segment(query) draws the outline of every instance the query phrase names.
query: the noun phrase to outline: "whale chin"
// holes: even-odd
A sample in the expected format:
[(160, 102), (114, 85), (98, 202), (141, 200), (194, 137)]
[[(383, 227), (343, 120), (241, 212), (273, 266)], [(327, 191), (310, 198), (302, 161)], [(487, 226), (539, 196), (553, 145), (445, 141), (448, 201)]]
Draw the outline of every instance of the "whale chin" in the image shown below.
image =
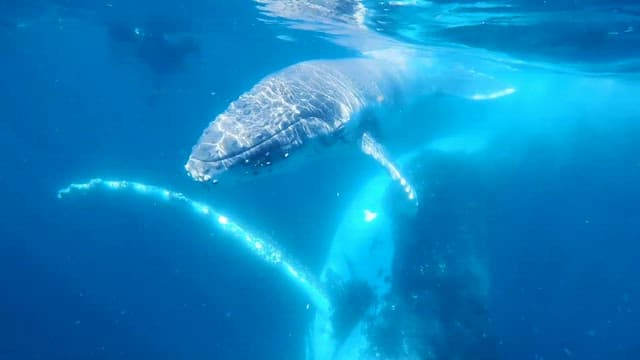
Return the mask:
[(216, 177), (225, 171), (214, 171), (215, 167), (211, 167), (209, 163), (206, 163), (200, 160), (190, 157), (184, 167), (187, 172), (188, 176), (197, 181), (202, 182), (207, 182), (211, 181), (216, 182)]
[(252, 150), (241, 153), (233, 157), (212, 161), (199, 159), (191, 155), (184, 167), (188, 175), (193, 179), (199, 182), (211, 182), (215, 184), (222, 182), (231, 182), (235, 183), (254, 180), (258, 176), (272, 174), (281, 170), (290, 168), (290, 166), (283, 166), (283, 163), (290, 163), (289, 159), (289, 153), (279, 154), (275, 155), (269, 152), (257, 152)]
[(294, 152), (299, 159), (298, 153), (304, 153), (303, 148), (309, 148), (317, 150), (315, 146), (310, 146), (299, 141), (289, 142), (288, 133), (281, 131), (278, 135), (272, 136), (261, 141), (252, 141), (253, 146), (235, 147), (232, 152), (230, 147), (221, 146), (227, 143), (213, 144), (201, 141), (193, 149), (185, 165), (185, 169), (191, 178), (200, 182), (217, 182), (231, 177), (235, 181), (241, 181), (247, 179), (253, 180), (258, 175), (280, 172), (280, 167), (290, 168), (291, 159), (290, 154)]

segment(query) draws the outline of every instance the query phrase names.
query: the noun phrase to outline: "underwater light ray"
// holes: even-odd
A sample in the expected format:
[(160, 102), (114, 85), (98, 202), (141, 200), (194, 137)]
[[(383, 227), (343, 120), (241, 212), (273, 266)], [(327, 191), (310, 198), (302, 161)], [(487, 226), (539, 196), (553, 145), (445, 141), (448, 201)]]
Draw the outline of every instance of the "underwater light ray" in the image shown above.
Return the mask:
[(112, 191), (119, 191), (148, 196), (153, 199), (185, 205), (195, 213), (208, 218), (216, 229), (229, 236), (249, 250), (263, 262), (275, 267), (281, 272), (308, 296), (313, 304), (321, 311), (331, 311), (331, 304), (323, 290), (317, 283), (314, 278), (300, 267), (296, 261), (287, 257), (284, 252), (268, 240), (251, 233), (229, 218), (217, 211), (209, 205), (192, 200), (180, 192), (176, 192), (157, 186), (137, 182), (122, 180), (106, 180), (99, 178), (95, 178), (83, 183), (74, 183), (58, 191), (57, 196), (60, 199), (73, 193), (103, 190)]

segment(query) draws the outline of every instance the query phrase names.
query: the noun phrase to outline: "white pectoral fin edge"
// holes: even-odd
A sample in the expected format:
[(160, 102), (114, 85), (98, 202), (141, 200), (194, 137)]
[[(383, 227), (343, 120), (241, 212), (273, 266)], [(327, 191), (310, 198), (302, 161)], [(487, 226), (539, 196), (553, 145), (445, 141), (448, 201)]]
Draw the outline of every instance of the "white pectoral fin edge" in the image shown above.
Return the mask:
[(302, 290), (319, 311), (330, 313), (332, 309), (332, 303), (323, 288), (308, 271), (270, 240), (250, 232), (245, 228), (228, 217), (220, 213), (214, 208), (206, 204), (193, 200), (181, 193), (157, 186), (126, 180), (106, 180), (99, 178), (95, 178), (83, 183), (74, 183), (58, 191), (57, 197), (61, 199), (71, 194), (101, 190), (122, 192), (146, 196), (155, 201), (167, 202), (172, 204), (185, 206), (191, 209), (193, 213), (209, 219), (219, 234), (225, 235), (242, 245), (260, 261), (275, 268), (285, 275), (294, 285)]
[(362, 134), (361, 145), (361, 149), (365, 154), (370, 156), (387, 171), (393, 181), (397, 182), (401, 187), (406, 196), (409, 201), (417, 203), (417, 196), (414, 188), (400, 171), (396, 165), (389, 159), (385, 152), (383, 147), (367, 132)]

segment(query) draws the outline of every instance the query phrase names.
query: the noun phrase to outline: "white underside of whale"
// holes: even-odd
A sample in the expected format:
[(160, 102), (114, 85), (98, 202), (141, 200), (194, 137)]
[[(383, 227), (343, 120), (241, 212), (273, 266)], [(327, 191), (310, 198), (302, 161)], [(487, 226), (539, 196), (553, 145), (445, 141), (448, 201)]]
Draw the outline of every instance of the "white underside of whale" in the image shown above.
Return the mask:
[[(373, 350), (375, 346), (369, 339), (365, 317), (374, 316), (385, 306), (385, 297), (392, 289), (392, 269), (396, 247), (394, 229), (394, 220), (407, 213), (398, 211), (398, 207), (389, 204), (403, 204), (405, 200), (395, 187), (393, 179), (381, 172), (363, 186), (345, 210), (333, 237), (330, 249), (320, 277), (320, 282), (326, 284), (330, 277), (337, 278), (344, 282), (355, 281), (365, 282), (373, 290), (374, 300), (361, 320), (355, 324), (345, 339), (338, 339), (334, 337), (331, 312), (318, 310), (312, 322), (308, 340), (307, 360), (352, 360), (377, 358)], [(401, 167), (409, 167), (436, 153), (456, 154), (465, 156), (477, 154), (485, 149), (489, 138), (486, 134), (463, 134), (450, 135), (435, 139), (400, 157), (398, 163)], [(394, 360), (412, 360), (416, 355), (406, 348), (406, 353)], [(333, 307), (341, 305), (333, 303)]]
[[(357, 280), (366, 282), (374, 292), (376, 305), (390, 289), (391, 284), (388, 280), (391, 276), (391, 268), (395, 250), (393, 238), (391, 219), (384, 207), (384, 198), (391, 181), (389, 177), (381, 175), (367, 183), (351, 203), (336, 231), (321, 277), (321, 281), (327, 281), (328, 274), (344, 282)], [(370, 347), (363, 333), (363, 323), (359, 321), (344, 342), (338, 348), (338, 342), (333, 335), (333, 327), (331, 323), (331, 313), (318, 311), (313, 322), (310, 338), (310, 344), (313, 356), (309, 358), (314, 360), (335, 359), (359, 359), (358, 354)]]

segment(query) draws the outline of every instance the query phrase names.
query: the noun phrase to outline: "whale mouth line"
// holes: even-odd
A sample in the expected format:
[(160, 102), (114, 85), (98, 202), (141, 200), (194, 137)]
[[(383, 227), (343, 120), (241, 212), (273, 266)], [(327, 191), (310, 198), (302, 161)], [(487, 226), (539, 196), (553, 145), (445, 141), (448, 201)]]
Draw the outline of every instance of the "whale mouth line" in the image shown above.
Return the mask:
[(257, 148), (272, 140), (284, 132), (290, 129), (302, 121), (300, 120), (296, 120), (289, 125), (275, 132), (269, 136), (262, 140), (240, 151), (234, 153), (228, 154), (223, 157), (221, 157), (209, 160), (198, 159), (197, 157), (191, 156), (189, 157), (204, 163), (216, 163), (235, 159), (255, 150)]

